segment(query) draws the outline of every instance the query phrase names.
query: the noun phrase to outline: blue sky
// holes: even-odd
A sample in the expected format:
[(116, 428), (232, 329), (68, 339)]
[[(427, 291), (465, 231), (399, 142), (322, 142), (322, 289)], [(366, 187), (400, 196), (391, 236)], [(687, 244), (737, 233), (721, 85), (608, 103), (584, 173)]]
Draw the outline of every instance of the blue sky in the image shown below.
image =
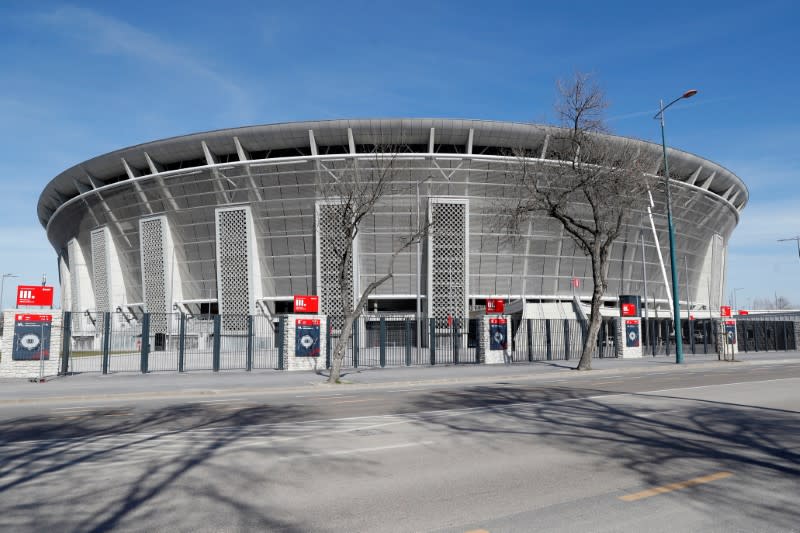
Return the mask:
[[(800, 306), (800, 260), (793, 243), (777, 243), (776, 239), (800, 234), (797, 182), (800, 169), (800, 112), (796, 103), (800, 77), (796, 31), (800, 10), (791, 1), (735, 2), (490, 2), (163, 2), (100, 2), (96, 3), (22, 2), (11, 0), (0, 4), (0, 180), (0, 272), (19, 273), (23, 282), (38, 282), (42, 273), (57, 281), (56, 257), (36, 219), (35, 206), (43, 186), (59, 172), (83, 160), (121, 147), (180, 134), (243, 125), (309, 119), (376, 117), (454, 117), (553, 122), (554, 81), (578, 70), (596, 73), (610, 99), (609, 122), (615, 133), (659, 142), (658, 124), (651, 119), (660, 98), (671, 99), (690, 87), (700, 89), (698, 96), (669, 110), (667, 132), (669, 144), (713, 160), (741, 176), (750, 188), (750, 201), (734, 234), (729, 253), (728, 292), (738, 287), (738, 301), (744, 308), (749, 299), (783, 294)], [(13, 296), (8, 282), (4, 302), (10, 304)]]

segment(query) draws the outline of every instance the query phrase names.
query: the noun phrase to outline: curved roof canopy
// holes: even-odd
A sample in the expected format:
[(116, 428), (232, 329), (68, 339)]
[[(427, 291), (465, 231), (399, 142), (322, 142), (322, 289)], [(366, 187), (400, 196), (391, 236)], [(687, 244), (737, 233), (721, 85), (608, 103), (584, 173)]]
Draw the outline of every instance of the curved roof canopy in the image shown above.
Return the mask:
[[(546, 157), (547, 135), (559, 129), (551, 126), (508, 122), (452, 119), (370, 119), (297, 122), (243, 127), (187, 135), (145, 143), (104, 154), (73, 166), (52, 179), (40, 195), (37, 211), (40, 222), (44, 227), (59, 207), (79, 195), (107, 185), (161, 172), (231, 162), (323, 154), (368, 152), (376, 145), (406, 145), (414, 152), (444, 154), (489, 154), (506, 149), (525, 148)], [(741, 210), (747, 202), (748, 192), (742, 180), (724, 167), (688, 152), (669, 149), (670, 177), (705, 189), (720, 196)], [(661, 151), (660, 145), (638, 140), (644, 150)], [(608, 135), (608, 142), (630, 142), (630, 139)]]

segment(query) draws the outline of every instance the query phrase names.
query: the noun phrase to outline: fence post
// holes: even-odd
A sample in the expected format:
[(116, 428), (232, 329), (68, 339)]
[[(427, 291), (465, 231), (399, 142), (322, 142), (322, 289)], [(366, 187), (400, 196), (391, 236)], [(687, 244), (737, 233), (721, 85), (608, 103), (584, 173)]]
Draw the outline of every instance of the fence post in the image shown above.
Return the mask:
[[(406, 366), (411, 366), (412, 356), (412, 330), (411, 325), (412, 323), (410, 319), (405, 319), (405, 324), (406, 354), (405, 361)], [(419, 324), (416, 324), (416, 327), (419, 327)]]
[(246, 353), (246, 370), (251, 372), (253, 364), (253, 316), (248, 314), (247, 319), (247, 330)]
[(66, 375), (69, 370), (69, 362), (71, 343), (71, 321), (72, 313), (68, 311), (63, 313), (62, 330), (61, 372), (59, 373), (62, 375)]
[(103, 330), (102, 353), (102, 374), (108, 374), (109, 362), (110, 340), (110, 312), (105, 312), (102, 314), (103, 318)]
[(148, 372), (149, 356), (149, 347), (150, 313), (144, 313), (142, 317), (141, 339), (140, 366), (141, 373), (145, 374)]
[[(665, 355), (668, 356), (670, 355), (670, 333), (673, 329), (673, 325), (674, 321), (672, 319), (668, 319), (664, 322), (666, 327), (664, 331), (666, 343), (665, 344)], [(676, 332), (677, 337), (678, 332)]]
[(359, 358), (359, 334), (360, 318), (362, 317), (357, 317), (354, 321), (354, 326), (352, 334), (353, 352), (353, 364), (354, 368), (358, 368)]
[(458, 344), (459, 328), (459, 319), (454, 316), (452, 323), (451, 333), (452, 337), (453, 357), (454, 364), (459, 364), (459, 348)]
[(331, 332), (332, 324), (329, 315), (326, 323), (326, 330), (325, 334), (326, 336), (326, 369), (331, 369)]
[(179, 332), (178, 355), (178, 372), (184, 372), (185, 366), (185, 349), (186, 319), (186, 315), (181, 312), (179, 322)]
[(221, 335), (221, 315), (214, 315), (213, 324), (213, 337), (212, 368), (214, 372), (218, 372), (220, 368)]
[(552, 360), (552, 337), (551, 320), (546, 318), (545, 323), (546, 345), (546, 358), (548, 361)]
[(788, 351), (788, 341), (787, 334), (786, 321), (782, 321), (782, 326), (784, 345), (784, 351)]
[(564, 318), (563, 325), (564, 333), (565, 355), (565, 360), (570, 360), (570, 335), (569, 320)]
[(285, 323), (286, 317), (281, 316), (279, 320), (278, 325), (278, 370), (285, 370)]
[(526, 319), (526, 338), (528, 350), (528, 361), (532, 363), (534, 359), (533, 348), (533, 336), (532, 327), (533, 323), (532, 319)]
[(436, 334), (435, 329), (436, 325), (435, 322), (436, 318), (430, 318), (429, 322), (430, 328), (430, 340), (429, 345), (430, 359), (430, 363), (432, 366), (436, 364), (435, 349), (436, 351)]
[(383, 369), (386, 365), (386, 341), (387, 343), (386, 326), (385, 317), (381, 317), (379, 325), (380, 326), (379, 335), (380, 365)]

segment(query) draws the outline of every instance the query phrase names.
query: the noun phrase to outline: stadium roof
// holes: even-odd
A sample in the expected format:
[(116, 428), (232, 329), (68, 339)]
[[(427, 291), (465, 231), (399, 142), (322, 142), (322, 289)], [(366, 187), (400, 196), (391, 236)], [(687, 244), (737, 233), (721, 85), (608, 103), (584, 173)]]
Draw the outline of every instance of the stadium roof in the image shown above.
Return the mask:
[[(64, 204), (84, 194), (92, 194), (95, 190), (163, 172), (205, 167), (215, 164), (288, 157), (306, 157), (334, 153), (346, 154), (367, 151), (363, 146), (386, 145), (405, 145), (420, 153), (455, 154), (467, 158), (500, 149), (523, 148), (546, 154), (548, 133), (558, 132), (558, 128), (543, 125), (496, 121), (453, 119), (341, 119), (337, 120), (297, 122), (250, 126), (184, 135), (123, 148), (85, 161), (65, 170), (48, 183), (40, 196), (37, 210), (40, 223), (46, 227), (53, 214)], [(672, 178), (709, 191), (723, 198), (739, 211), (748, 201), (748, 189), (740, 178), (722, 166), (693, 154), (671, 148), (668, 153)], [(661, 146), (650, 142), (635, 140), (645, 149), (660, 155)], [(628, 142), (632, 139), (608, 135), (609, 142)]]

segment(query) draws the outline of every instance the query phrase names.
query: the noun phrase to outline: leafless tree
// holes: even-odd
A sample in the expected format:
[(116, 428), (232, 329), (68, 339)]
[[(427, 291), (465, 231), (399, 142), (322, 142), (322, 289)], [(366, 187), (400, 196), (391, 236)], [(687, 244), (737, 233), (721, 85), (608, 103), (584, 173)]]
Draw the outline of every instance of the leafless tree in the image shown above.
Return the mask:
[(787, 297), (775, 295), (774, 298), (765, 297), (763, 298), (755, 298), (753, 302), (753, 308), (759, 310), (784, 310), (791, 309), (794, 307)]
[(517, 235), (531, 217), (546, 215), (559, 221), (566, 232), (590, 260), (593, 286), (589, 324), (577, 370), (589, 370), (601, 322), (600, 308), (606, 289), (612, 247), (624, 230), (633, 212), (645, 205), (649, 183), (645, 168), (654, 163), (654, 154), (645, 154), (629, 141), (604, 135), (608, 131), (602, 115), (608, 105), (604, 93), (590, 75), (578, 73), (568, 82), (557, 82), (558, 98), (556, 110), (562, 127), (551, 133), (547, 161), (539, 159), (540, 155), (517, 149), (515, 162), (509, 170), (518, 191), (512, 211), (510, 230)]
[(329, 309), (329, 320), (339, 320), (340, 334), (337, 339), (331, 355), (331, 368), (328, 383), (338, 383), (340, 379), (342, 362), (353, 332), (354, 325), (366, 306), (370, 295), (379, 287), (394, 276), (395, 263), (399, 255), (427, 235), (427, 224), (422, 224), (418, 227), (410, 227), (408, 232), (392, 238), (392, 254), (385, 269), (357, 294), (353, 276), (354, 248), (363, 226), (371, 221), (377, 208), (386, 197), (402, 194), (410, 194), (411, 190), (407, 180), (398, 179), (403, 171), (397, 159), (398, 147), (376, 145), (369, 157), (348, 159), (338, 167), (320, 163), (317, 185), (320, 197), (330, 219), (319, 227), (319, 239), (333, 244), (333, 264), (328, 268), (336, 272), (334, 292), (339, 294), (338, 302), (331, 302), (337, 309)]

